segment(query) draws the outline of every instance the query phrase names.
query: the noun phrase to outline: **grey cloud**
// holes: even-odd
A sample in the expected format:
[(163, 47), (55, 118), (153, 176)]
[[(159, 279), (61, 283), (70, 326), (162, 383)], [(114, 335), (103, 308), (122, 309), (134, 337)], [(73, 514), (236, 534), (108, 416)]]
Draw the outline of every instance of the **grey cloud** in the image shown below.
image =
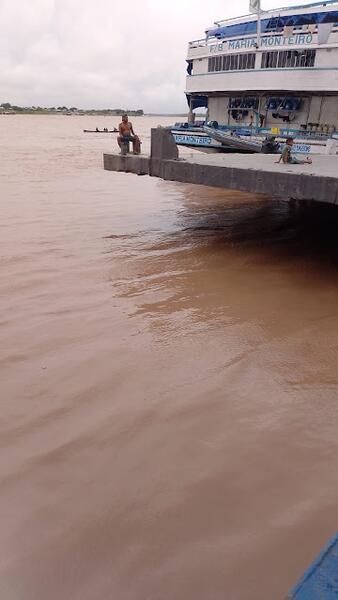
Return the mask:
[[(98, 108), (120, 106), (135, 108), (141, 107), (148, 111), (176, 112), (187, 110), (184, 96), (186, 47), (189, 40), (202, 37), (206, 27), (212, 24), (214, 20), (247, 12), (249, 0), (239, 0), (236, 4), (222, 0), (215, 0), (211, 3), (204, 0), (172, 0), (168, 4), (157, 0), (130, 1), (126, 3), (114, 0), (24, 0), (15, 3), (10, 0), (0, 0), (0, 100), (25, 105), (58, 105), (62, 104)], [(280, 3), (271, 1), (269, 7), (276, 6)], [(292, 1), (284, 3), (291, 5)]]

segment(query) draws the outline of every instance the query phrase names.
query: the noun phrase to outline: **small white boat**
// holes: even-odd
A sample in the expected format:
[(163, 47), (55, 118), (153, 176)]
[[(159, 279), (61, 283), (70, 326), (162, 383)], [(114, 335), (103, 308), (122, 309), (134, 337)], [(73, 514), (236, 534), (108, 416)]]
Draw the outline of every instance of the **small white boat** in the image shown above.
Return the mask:
[(236, 152), (255, 153), (261, 153), (263, 144), (263, 138), (255, 137), (248, 137), (240, 136), (235, 133), (223, 131), (212, 127), (205, 126), (204, 129), (208, 136), (217, 141), (228, 148), (232, 151)]

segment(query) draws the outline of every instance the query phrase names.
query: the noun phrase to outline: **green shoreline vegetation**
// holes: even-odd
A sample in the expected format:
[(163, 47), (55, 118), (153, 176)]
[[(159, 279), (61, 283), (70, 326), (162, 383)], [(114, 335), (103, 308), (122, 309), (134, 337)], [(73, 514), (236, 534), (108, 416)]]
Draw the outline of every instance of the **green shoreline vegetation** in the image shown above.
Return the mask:
[(145, 112), (141, 109), (135, 110), (122, 109), (118, 108), (114, 109), (90, 109), (86, 110), (75, 107), (60, 106), (58, 107), (39, 107), (41, 106), (22, 107), (5, 102), (5, 103), (0, 104), (0, 114), (17, 114), (50, 115), (67, 115), (71, 116), (73, 115), (86, 116), (90, 115), (99, 116), (120, 116), (125, 113), (131, 116), (143, 116)]

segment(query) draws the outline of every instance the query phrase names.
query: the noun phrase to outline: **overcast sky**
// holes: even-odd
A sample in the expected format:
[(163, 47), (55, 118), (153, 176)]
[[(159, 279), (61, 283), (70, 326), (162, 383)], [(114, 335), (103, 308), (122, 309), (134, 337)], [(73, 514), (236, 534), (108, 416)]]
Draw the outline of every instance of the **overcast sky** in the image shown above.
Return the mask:
[[(7, 101), (18, 105), (69, 106), (103, 108), (107, 107), (142, 108), (147, 112), (181, 112), (187, 110), (184, 94), (187, 42), (204, 36), (204, 30), (216, 20), (248, 13), (248, 0), (125, 0), (0, 0), (0, 103)], [(294, 0), (263, 0), (262, 5), (265, 9), (296, 4)]]

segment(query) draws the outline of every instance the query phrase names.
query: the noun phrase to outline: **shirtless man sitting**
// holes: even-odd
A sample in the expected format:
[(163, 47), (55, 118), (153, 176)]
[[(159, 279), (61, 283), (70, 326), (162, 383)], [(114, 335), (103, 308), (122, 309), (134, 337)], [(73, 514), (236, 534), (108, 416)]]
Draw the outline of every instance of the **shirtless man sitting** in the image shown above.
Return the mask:
[(140, 139), (134, 132), (132, 124), (128, 119), (128, 115), (124, 114), (122, 117), (122, 121), (119, 125), (119, 135), (117, 139), (118, 144), (121, 149), (121, 145), (125, 138), (127, 138), (127, 141), (132, 141), (133, 145), (133, 154), (140, 154), (140, 149), (141, 143)]

